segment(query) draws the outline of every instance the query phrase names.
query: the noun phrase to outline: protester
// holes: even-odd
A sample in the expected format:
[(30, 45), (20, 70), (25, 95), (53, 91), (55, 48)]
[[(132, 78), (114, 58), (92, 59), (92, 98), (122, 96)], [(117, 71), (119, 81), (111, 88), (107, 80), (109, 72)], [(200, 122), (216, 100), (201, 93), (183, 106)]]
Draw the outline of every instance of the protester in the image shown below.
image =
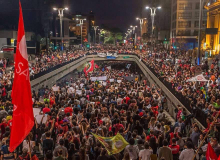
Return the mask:
[[(29, 138), (28, 136), (14, 153), (9, 153), (7, 149), (9, 144), (10, 136), (10, 132), (12, 109), (11, 98), (8, 99), (8, 89), (3, 87), (1, 90), (3, 96), (0, 102), (1, 136), (2, 146), (1, 155), (3, 159), (15, 159), (17, 156), (25, 159), (29, 151), (39, 151), (44, 158), (48, 160), (52, 159), (85, 160), (99, 160), (103, 159), (126, 160), (155, 160), (153, 159), (178, 160), (192, 159), (195, 154), (195, 150), (202, 141), (204, 136), (210, 129), (210, 133), (203, 146), (207, 146), (207, 142), (211, 141), (211, 144), (217, 156), (219, 155), (219, 133), (216, 127), (210, 127), (213, 122), (213, 118), (217, 112), (220, 101), (218, 96), (217, 85), (216, 70), (209, 71), (208, 76), (212, 82), (201, 83), (199, 87), (194, 83), (185, 82), (185, 80), (194, 77), (193, 67), (189, 65), (189, 60), (186, 60), (178, 62), (177, 73), (172, 62), (163, 60), (169, 58), (173, 60), (172, 55), (167, 53), (169, 51), (161, 51), (155, 55), (162, 60), (155, 61), (150, 53), (144, 53), (136, 51), (119, 50), (120, 54), (132, 52), (137, 54), (148, 66), (154, 69), (160, 79), (170, 83), (175, 91), (190, 100), (190, 107), (194, 108), (192, 114), (198, 114), (197, 108), (200, 108), (208, 114), (207, 123), (207, 127), (203, 132), (197, 123), (191, 123), (191, 119), (182, 105), (175, 109), (175, 123), (171, 123), (165, 113), (165, 109), (169, 110), (171, 106), (167, 103), (165, 94), (155, 84), (150, 84), (147, 80), (143, 78), (141, 71), (132, 65), (127, 69), (125, 62), (109, 62), (105, 64), (100, 63), (98, 67), (86, 76), (81, 72), (79, 77), (75, 76), (70, 78), (65, 78), (54, 85), (60, 89), (57, 90), (43, 85), (38, 91), (33, 91), (33, 106), (40, 109), (40, 114), (41, 119), (36, 119), (34, 127), (30, 133), (31, 147), (28, 146)], [(70, 62), (84, 55), (100, 53), (107, 50), (93, 50), (88, 52), (79, 50), (63, 54), (54, 53), (50, 55), (41, 55), (36, 57), (34, 62), (30, 64), (31, 75), (35, 77), (45, 71), (50, 71), (51, 68)], [(109, 148), (104, 146), (92, 135), (95, 134), (104, 137), (113, 137), (120, 133), (129, 144), (119, 153), (113, 155), (109, 155)], [(107, 76), (107, 80), (97, 80), (93, 81), (91, 77), (102, 77)], [(204, 147), (200, 152), (200, 156), (205, 153)], [(187, 149), (183, 149), (186, 144)], [(132, 80), (127, 79), (129, 76)], [(109, 147), (114, 146), (112, 143)]]

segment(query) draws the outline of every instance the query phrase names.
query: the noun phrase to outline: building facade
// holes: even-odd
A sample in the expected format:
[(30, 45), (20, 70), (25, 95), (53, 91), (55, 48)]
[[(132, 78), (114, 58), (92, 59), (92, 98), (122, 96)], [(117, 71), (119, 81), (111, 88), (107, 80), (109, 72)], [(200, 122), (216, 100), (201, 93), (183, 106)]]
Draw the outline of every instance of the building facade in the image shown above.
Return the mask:
[(220, 48), (220, 32), (219, 34), (220, 28), (220, 0), (210, 0), (205, 6), (205, 7), (207, 10), (207, 28), (210, 30), (206, 32), (206, 44), (204, 48), (204, 49), (211, 55), (209, 56), (219, 54)]
[[(171, 25), (170, 40), (172, 45), (174, 49), (179, 48), (184, 50), (193, 49), (198, 46), (198, 39), (199, 21), (200, 1), (201, 0), (172, 0), (171, 7)], [(203, 16), (202, 29), (205, 29), (206, 27), (207, 13), (206, 9), (202, 9)]]
[[(82, 30), (82, 35), (83, 43), (89, 43), (91, 40), (92, 34), (91, 36), (94, 18), (94, 14), (90, 12), (90, 13), (86, 15), (84, 14), (64, 14), (63, 21), (62, 26), (63, 24), (63, 42), (64, 48), (67, 48), (73, 45), (76, 45), (81, 44), (81, 28), (80, 21), (77, 19), (86, 19), (83, 21)], [(55, 20), (54, 25), (53, 33), (55, 33), (52, 37), (51, 35), (50, 40), (54, 42), (54, 45), (58, 48), (59, 48), (61, 40), (60, 33), (60, 20), (58, 16), (57, 16)]]

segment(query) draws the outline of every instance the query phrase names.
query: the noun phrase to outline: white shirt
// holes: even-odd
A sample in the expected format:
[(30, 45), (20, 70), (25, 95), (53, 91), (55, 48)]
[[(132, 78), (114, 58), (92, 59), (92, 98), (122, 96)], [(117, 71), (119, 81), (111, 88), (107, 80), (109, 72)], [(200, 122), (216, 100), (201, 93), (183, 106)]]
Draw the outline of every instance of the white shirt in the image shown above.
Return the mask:
[(75, 89), (72, 87), (68, 88), (68, 92), (67, 90), (68, 94), (70, 94), (74, 93)]
[(150, 160), (151, 158), (150, 157), (153, 153), (154, 152), (150, 149), (143, 149), (145, 150), (141, 150), (139, 153), (139, 157), (143, 160)]
[[(179, 160), (189, 160), (193, 159), (195, 152), (193, 149), (186, 149), (182, 151), (179, 157)], [(198, 154), (197, 153), (196, 158), (198, 160), (199, 158)]]
[(80, 85), (80, 88), (83, 88), (84, 84), (82, 82)]

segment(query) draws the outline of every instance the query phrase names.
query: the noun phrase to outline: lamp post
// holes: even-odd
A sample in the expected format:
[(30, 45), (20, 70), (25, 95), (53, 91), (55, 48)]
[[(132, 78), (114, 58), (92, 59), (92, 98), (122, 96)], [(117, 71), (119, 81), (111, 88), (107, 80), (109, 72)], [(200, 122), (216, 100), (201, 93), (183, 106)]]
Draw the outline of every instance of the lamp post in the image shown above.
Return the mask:
[(63, 8), (54, 8), (52, 9), (56, 11), (57, 10), (58, 11), (58, 15), (60, 19), (60, 30), (61, 44), (61, 50), (63, 50), (63, 41), (62, 28), (62, 22), (64, 14), (63, 13), (64, 10), (68, 10), (68, 8), (67, 7)]
[(79, 18), (75, 19), (80, 21), (81, 33), (81, 47), (83, 47), (83, 42), (82, 33), (82, 29), (84, 20), (87, 20), (85, 18), (83, 19), (77, 19)]
[(100, 42), (101, 33), (98, 33), (99, 37), (99, 44)]
[(139, 20), (140, 24), (140, 33), (142, 38), (142, 33), (143, 35), (142, 31), (144, 20), (148, 19), (146, 18), (138, 18), (137, 16), (136, 20)]
[(131, 39), (131, 35), (129, 35), (133, 32), (132, 31), (131, 29), (128, 29), (127, 34), (128, 32), (128, 36), (130, 36)]
[(133, 46), (135, 46), (136, 42), (135, 29), (138, 27), (136, 26), (131, 26), (133, 25), (129, 26), (132, 28), (133, 34)]
[(203, 0), (200, 0), (200, 4), (199, 19), (199, 24), (198, 39), (198, 46), (197, 61), (197, 65), (200, 65), (200, 61), (201, 51), (201, 29), (203, 21), (202, 23), (203, 6)]
[[(105, 29), (98, 29), (99, 32), (100, 30), (100, 40), (101, 42), (101, 37), (102, 33), (104, 30)], [(105, 32), (104, 34), (104, 39), (105, 37)], [(103, 42), (104, 44), (104, 41)]]
[(146, 9), (150, 9), (151, 11), (152, 27), (152, 40), (153, 38), (154, 24), (154, 23), (156, 12), (157, 9), (161, 9), (161, 7), (160, 6), (156, 7), (148, 7), (147, 5)]
[(94, 41), (96, 45), (96, 32), (99, 26), (91, 26), (94, 28), (95, 34), (95, 41)]

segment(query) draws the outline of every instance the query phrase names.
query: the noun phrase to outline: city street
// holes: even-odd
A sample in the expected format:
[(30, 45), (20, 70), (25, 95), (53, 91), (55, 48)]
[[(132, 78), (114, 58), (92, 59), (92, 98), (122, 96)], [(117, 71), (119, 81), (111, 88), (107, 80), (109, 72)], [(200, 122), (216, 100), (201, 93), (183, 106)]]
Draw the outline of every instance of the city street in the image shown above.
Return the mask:
[(109, 1), (93, 0), (74, 1), (70, 0), (10, 0), (2, 1), (0, 3), (0, 130), (0, 142), (1, 160), (220, 160), (220, 61), (219, 57), (220, 45), (220, 18), (220, 0), (215, 0), (120, 0), (113, 0)]

